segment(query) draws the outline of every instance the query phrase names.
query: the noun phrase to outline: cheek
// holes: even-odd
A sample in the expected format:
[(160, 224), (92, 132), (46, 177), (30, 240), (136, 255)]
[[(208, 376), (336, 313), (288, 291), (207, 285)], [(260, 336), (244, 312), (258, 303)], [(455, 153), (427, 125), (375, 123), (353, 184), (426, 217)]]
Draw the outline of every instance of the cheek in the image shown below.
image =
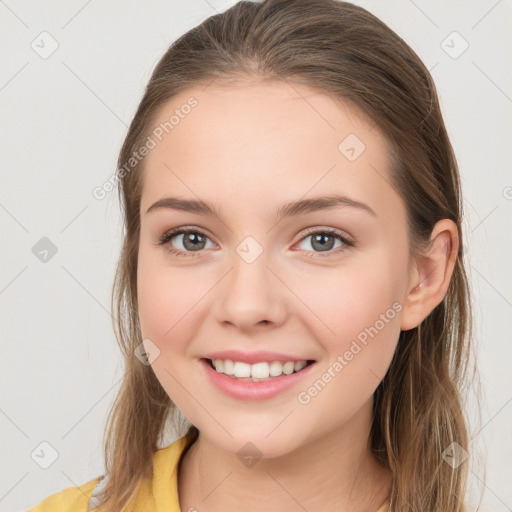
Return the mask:
[[(384, 360), (389, 361), (393, 354), (400, 331), (401, 292), (403, 287), (403, 271), (398, 271), (401, 263), (390, 258), (386, 260), (381, 254), (379, 266), (367, 264), (343, 268), (339, 272), (317, 273), (315, 278), (303, 283), (299, 295), (305, 298), (304, 302), (311, 306), (314, 316), (309, 327), (317, 336), (318, 341), (327, 353), (330, 361), (350, 350), (358, 355), (352, 358), (357, 360), (363, 365), (370, 365), (375, 361), (378, 368), (383, 369), (378, 362)], [(347, 353), (348, 358), (353, 357)]]
[[(198, 301), (199, 287), (191, 285), (184, 272), (171, 270), (155, 260), (145, 259), (143, 255), (139, 260), (137, 283), (138, 309), (143, 340), (148, 338), (158, 349), (158, 355), (151, 362), (152, 370), (168, 395), (180, 410), (188, 417), (190, 405), (190, 396), (183, 385), (189, 380), (190, 369), (187, 364), (186, 356), (189, 340), (193, 338), (198, 325), (197, 316), (198, 308), (193, 307)], [(146, 350), (153, 345), (144, 343)]]
[(205, 271), (199, 271), (193, 267), (170, 267), (160, 255), (145, 254), (143, 248), (139, 254), (137, 289), (139, 318), (143, 339), (149, 339), (158, 349), (158, 357), (153, 360), (151, 365), (158, 379), (172, 399), (180, 409), (187, 410), (187, 402), (190, 398), (181, 385), (188, 381), (195, 370), (193, 361), (194, 347), (192, 341), (198, 337), (198, 332), (205, 320), (208, 310), (205, 306), (207, 293), (215, 284), (214, 277), (205, 275)]
[(139, 316), (143, 337), (154, 338), (160, 342), (171, 337), (176, 338), (176, 332), (179, 328), (181, 323), (186, 320), (197, 300), (197, 296), (200, 290), (187, 277), (187, 273), (179, 270), (172, 271), (164, 266), (161, 260), (145, 258), (142, 250), (139, 259), (137, 278), (137, 292)]
[(336, 326), (345, 328), (364, 324), (370, 321), (374, 322), (401, 296), (400, 292), (401, 288), (399, 281), (392, 278), (393, 273), (377, 273), (365, 268), (344, 269), (338, 273), (333, 272), (322, 277), (317, 276), (303, 288), (303, 293), (307, 294), (308, 300), (320, 318), (325, 318), (327, 325), (336, 331)]
[(305, 383), (296, 399), (310, 417), (322, 417), (326, 410), (330, 411), (329, 419), (322, 428), (346, 421), (359, 410), (363, 403), (370, 399), (378, 385), (386, 373), (393, 357), (400, 332), (400, 312), (402, 308), (400, 302), (399, 283), (389, 278), (391, 274), (373, 273), (369, 271), (359, 272), (354, 269), (351, 272), (340, 274), (339, 279), (331, 279), (319, 282), (308, 299), (320, 307), (315, 312), (330, 329), (317, 330), (317, 340), (326, 352), (326, 358), (315, 379)]
[(139, 317), (143, 338), (160, 339), (173, 324), (172, 311), (169, 307), (169, 302), (172, 302), (172, 289), (163, 275), (159, 272), (157, 268), (143, 263), (138, 266), (138, 275), (137, 290)]

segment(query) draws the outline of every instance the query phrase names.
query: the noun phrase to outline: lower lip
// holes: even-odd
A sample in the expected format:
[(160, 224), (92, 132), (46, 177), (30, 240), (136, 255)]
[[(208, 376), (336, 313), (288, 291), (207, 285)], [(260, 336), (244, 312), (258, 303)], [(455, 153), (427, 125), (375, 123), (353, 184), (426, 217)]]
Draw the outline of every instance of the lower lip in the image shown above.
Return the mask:
[(263, 400), (271, 398), (290, 389), (302, 379), (309, 374), (315, 363), (310, 364), (298, 372), (288, 375), (282, 375), (267, 381), (261, 381), (257, 382), (240, 380), (235, 379), (214, 370), (206, 360), (202, 359), (199, 362), (205, 370), (208, 377), (215, 386), (225, 394), (234, 398), (245, 400)]

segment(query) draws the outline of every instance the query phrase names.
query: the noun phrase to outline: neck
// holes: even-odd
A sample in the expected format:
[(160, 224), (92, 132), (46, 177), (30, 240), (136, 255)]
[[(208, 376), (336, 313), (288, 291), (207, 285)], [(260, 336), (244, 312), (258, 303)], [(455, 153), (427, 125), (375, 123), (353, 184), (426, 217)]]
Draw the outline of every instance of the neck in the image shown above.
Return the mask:
[(178, 480), (180, 507), (182, 511), (197, 510), (204, 512), (230, 512), (242, 509), (253, 510), (256, 503), (258, 509), (269, 512), (300, 510), (329, 512), (333, 511), (354, 512), (376, 512), (387, 498), (391, 484), (391, 472), (380, 466), (368, 448), (369, 429), (371, 424), (371, 401), (350, 419), (349, 423), (300, 445), (296, 450), (276, 458), (262, 458), (250, 467), (242, 464), (236, 453), (227, 452), (214, 444), (202, 433), (185, 454), (180, 465)]

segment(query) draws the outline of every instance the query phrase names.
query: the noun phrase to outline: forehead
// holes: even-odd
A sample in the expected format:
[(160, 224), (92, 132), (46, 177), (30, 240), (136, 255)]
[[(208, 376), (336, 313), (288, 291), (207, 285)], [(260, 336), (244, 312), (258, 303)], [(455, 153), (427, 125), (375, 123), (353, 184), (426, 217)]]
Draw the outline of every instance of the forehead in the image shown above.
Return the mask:
[(381, 196), (383, 187), (389, 187), (389, 148), (387, 140), (377, 128), (369, 123), (351, 106), (304, 85), (284, 82), (264, 83), (247, 81), (185, 90), (162, 107), (155, 117), (152, 130), (161, 136), (152, 135), (156, 145), (144, 159), (144, 180), (141, 210), (167, 193), (190, 197), (195, 196), (223, 204), (236, 201), (250, 209), (271, 201), (278, 203), (304, 196), (310, 190), (316, 195), (325, 191), (351, 193), (374, 203)]

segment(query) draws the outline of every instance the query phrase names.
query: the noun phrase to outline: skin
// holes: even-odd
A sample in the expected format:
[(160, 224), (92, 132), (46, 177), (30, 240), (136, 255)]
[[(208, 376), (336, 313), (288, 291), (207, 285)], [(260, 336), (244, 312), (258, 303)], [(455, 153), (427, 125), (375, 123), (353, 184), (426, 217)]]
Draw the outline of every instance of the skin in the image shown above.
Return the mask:
[[(142, 334), (161, 350), (151, 367), (178, 409), (200, 430), (200, 436), (184, 457), (179, 472), (179, 497), (181, 510), (217, 511), (254, 510), (277, 511), (376, 511), (388, 497), (392, 475), (376, 463), (368, 448), (373, 393), (389, 367), (401, 331), (417, 326), (445, 296), (458, 250), (456, 225), (445, 218), (434, 227), (431, 247), (421, 257), (411, 258), (404, 201), (390, 185), (389, 148), (383, 133), (363, 120), (355, 110), (305, 86), (246, 80), (184, 91), (159, 111), (155, 127), (193, 96), (199, 103), (146, 157), (141, 205), (141, 229), (138, 262), (138, 301)], [(208, 381), (197, 359), (208, 352), (221, 349), (272, 350), (318, 361), (312, 375), (292, 389), (272, 399), (248, 402), (225, 396)], [(298, 402), (297, 393), (306, 390), (345, 352), (363, 329), (372, 325), (397, 302), (402, 308), (307, 405)], [(347, 205), (277, 220), (275, 211), (286, 202), (338, 193), (369, 205), (376, 215)], [(221, 219), (163, 208), (146, 213), (151, 204), (169, 195), (212, 202), (221, 214)], [(185, 248), (181, 234), (167, 244), (194, 255), (178, 257), (156, 243), (167, 230), (183, 226), (198, 229), (208, 237), (200, 252)], [(335, 228), (356, 244), (339, 252), (342, 242), (334, 238), (334, 247), (324, 253), (304, 231), (308, 228)], [(355, 134), (367, 147), (355, 161), (349, 161), (337, 147), (350, 134)], [(249, 265), (235, 250), (247, 236), (252, 236), (264, 251)], [(250, 440), (263, 456), (252, 468), (241, 463), (236, 453)]]

